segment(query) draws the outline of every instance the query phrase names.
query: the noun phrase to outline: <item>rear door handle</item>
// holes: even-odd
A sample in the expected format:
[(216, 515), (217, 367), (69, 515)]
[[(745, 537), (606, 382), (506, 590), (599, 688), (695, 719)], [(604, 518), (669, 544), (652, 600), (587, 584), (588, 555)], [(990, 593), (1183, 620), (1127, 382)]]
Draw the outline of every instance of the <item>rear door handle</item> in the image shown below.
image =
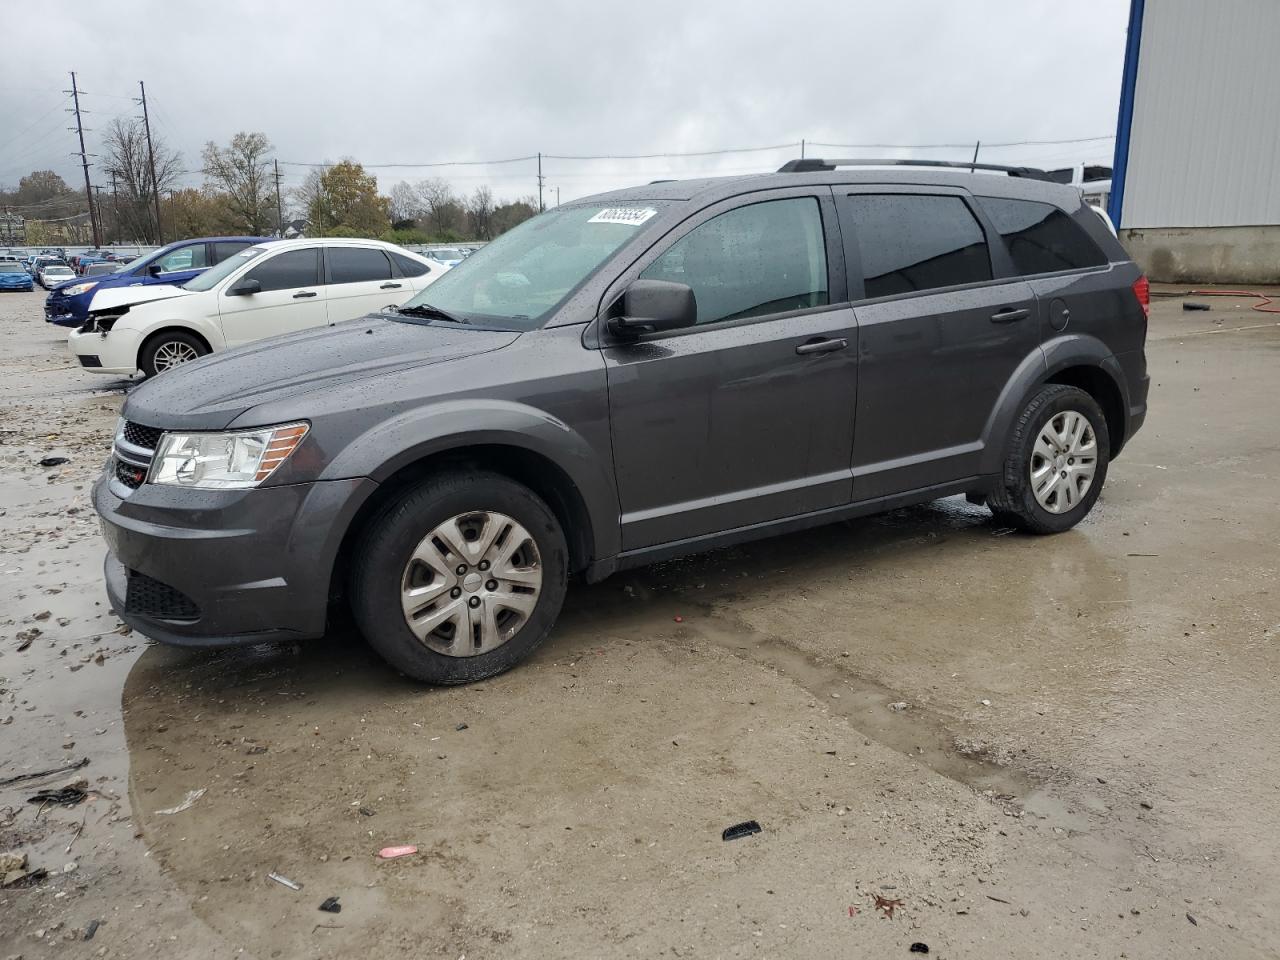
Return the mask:
[(403, 286), (399, 283), (395, 282), (386, 282), (381, 285), (379, 289), (397, 289)]
[(848, 345), (848, 340), (841, 338), (833, 338), (806, 342), (796, 347), (795, 352), (799, 355), (808, 355), (828, 353), (846, 349)]
[(293, 299), (309, 298), (317, 296), (317, 293), (313, 291), (299, 291), (293, 295)]
[(992, 315), (990, 319), (995, 323), (1005, 323), (1017, 321), (1025, 319), (1030, 316), (1030, 311), (1026, 308), (1004, 308)]

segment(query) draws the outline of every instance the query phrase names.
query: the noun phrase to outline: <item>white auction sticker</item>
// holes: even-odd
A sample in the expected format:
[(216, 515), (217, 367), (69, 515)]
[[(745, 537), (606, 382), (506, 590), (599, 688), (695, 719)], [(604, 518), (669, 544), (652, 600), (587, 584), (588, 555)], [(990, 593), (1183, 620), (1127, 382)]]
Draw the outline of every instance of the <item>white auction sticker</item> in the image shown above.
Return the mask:
[(637, 226), (642, 224), (655, 215), (657, 211), (651, 208), (628, 207), (605, 208), (589, 219), (588, 223), (610, 223)]

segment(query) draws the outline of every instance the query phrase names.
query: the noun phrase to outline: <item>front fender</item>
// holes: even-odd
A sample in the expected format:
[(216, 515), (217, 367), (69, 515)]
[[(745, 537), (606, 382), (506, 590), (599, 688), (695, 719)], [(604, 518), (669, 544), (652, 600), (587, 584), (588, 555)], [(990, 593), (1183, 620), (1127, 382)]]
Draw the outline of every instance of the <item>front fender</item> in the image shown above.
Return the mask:
[(529, 405), (513, 401), (458, 398), (408, 410), (376, 424), (347, 444), (325, 469), (320, 479), (327, 480), (366, 476), (382, 483), (400, 470), (429, 456), (479, 445), (514, 447), (539, 455), (558, 467), (575, 485), (591, 521), (594, 557), (611, 556), (620, 551), (620, 513), (615, 486), (607, 469), (609, 451), (602, 454), (563, 420)]

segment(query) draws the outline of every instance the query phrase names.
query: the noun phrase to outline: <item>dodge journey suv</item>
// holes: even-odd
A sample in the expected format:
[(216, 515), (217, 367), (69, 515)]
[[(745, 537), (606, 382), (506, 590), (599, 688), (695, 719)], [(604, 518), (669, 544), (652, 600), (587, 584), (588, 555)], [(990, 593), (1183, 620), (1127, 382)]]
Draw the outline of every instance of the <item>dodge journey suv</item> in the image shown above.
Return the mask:
[(109, 546), (105, 580), (116, 613), (143, 634), (174, 644), (217, 645), (322, 635), (334, 602), (347, 602), (366, 640), (400, 671), (429, 682), (458, 683), (490, 676), (522, 660), (550, 633), (572, 574), (593, 582), (623, 568), (958, 493), (988, 505), (999, 521), (1039, 535), (1068, 530), (1090, 512), (1115, 457), (1145, 419), (1147, 281), (1078, 192), (1024, 168), (932, 169), (807, 158), (770, 175), (655, 183), (559, 206), (502, 235), (400, 307), (215, 354), (162, 374), (131, 392), (94, 499)]

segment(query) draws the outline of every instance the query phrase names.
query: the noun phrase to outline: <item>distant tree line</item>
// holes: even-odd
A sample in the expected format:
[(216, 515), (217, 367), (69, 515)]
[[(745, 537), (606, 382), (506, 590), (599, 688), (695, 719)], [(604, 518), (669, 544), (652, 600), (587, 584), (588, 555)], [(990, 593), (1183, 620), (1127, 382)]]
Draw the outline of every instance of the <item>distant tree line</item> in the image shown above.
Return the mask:
[[(96, 178), (110, 181), (95, 192), (95, 205), (105, 243), (155, 243), (162, 236), (156, 230), (155, 197), (158, 190), (163, 239), (222, 234), (272, 235), (294, 220), (304, 220), (306, 235), (376, 237), (402, 243), (488, 240), (538, 213), (533, 196), (498, 204), (488, 186), (479, 186), (470, 195), (458, 195), (444, 178), (397, 183), (386, 197), (379, 194), (376, 178), (351, 158), (311, 170), (300, 187), (277, 196), (270, 140), (260, 132), (239, 132), (224, 146), (209, 141), (202, 150), (200, 171), (205, 181), (200, 187), (179, 187), (179, 179), (187, 173), (181, 155), (153, 133), (154, 179), (141, 119), (116, 117), (104, 131)], [(0, 189), (0, 213), (9, 210), (27, 218), (28, 243), (88, 243), (91, 237), (85, 197), (52, 171), (34, 171), (11, 190)]]

